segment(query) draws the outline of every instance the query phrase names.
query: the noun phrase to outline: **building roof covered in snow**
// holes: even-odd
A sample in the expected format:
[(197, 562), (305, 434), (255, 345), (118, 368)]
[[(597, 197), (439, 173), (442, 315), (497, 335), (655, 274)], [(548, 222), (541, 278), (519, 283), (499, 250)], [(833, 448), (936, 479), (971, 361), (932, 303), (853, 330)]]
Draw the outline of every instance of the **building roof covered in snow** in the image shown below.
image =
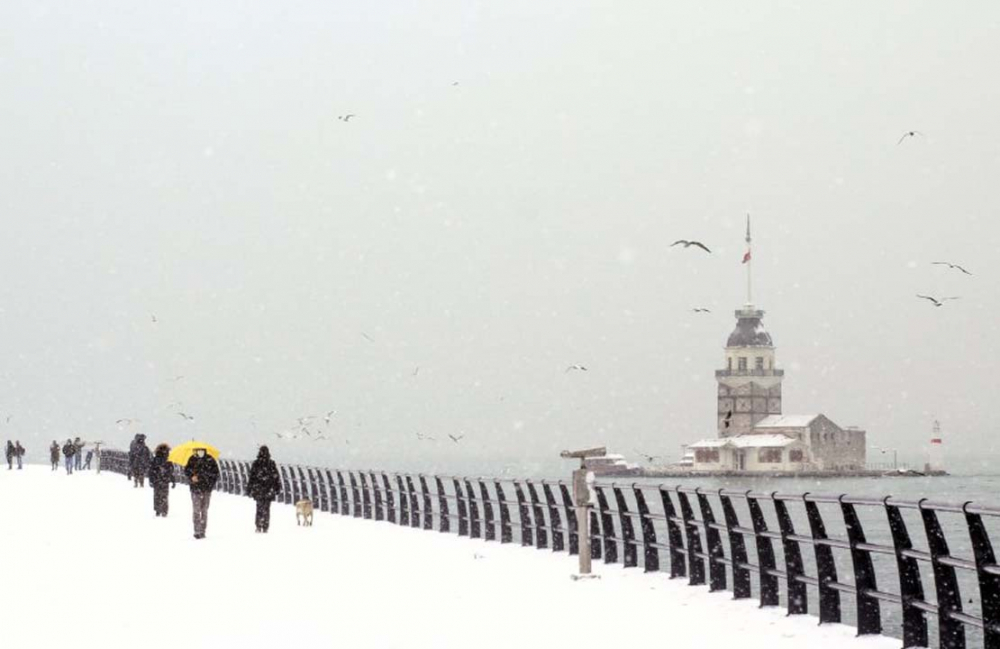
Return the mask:
[(782, 447), (793, 443), (797, 440), (781, 434), (745, 434), (727, 438), (734, 447), (741, 448)]
[(730, 447), (735, 448), (766, 448), (783, 447), (796, 442), (797, 440), (782, 434), (744, 434), (726, 438), (710, 439), (701, 440), (688, 446), (689, 449), (700, 449)]
[(714, 438), (712, 439), (704, 439), (689, 445), (686, 447), (690, 449), (707, 448), (719, 448), (728, 445), (728, 438)]
[(754, 425), (754, 429), (765, 428), (800, 428), (809, 426), (812, 422), (820, 416), (819, 414), (808, 414), (806, 415), (770, 415), (761, 420)]

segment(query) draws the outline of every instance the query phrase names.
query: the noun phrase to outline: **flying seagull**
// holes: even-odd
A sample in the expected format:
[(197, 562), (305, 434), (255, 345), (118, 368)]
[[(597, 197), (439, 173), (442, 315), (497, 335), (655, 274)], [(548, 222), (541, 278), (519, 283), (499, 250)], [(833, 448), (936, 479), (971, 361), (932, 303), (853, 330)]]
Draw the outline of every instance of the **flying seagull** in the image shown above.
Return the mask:
[(179, 412), (176, 414), (178, 414), (184, 418), (185, 420), (192, 421), (194, 420), (194, 417), (183, 412)]
[(328, 440), (329, 438), (324, 435), (320, 434), (313, 438), (313, 441)]
[(703, 308), (697, 307), (693, 309), (693, 312), (698, 313), (711, 313), (711, 310), (707, 308)]
[(329, 410), (326, 414), (324, 418), (324, 421), (327, 426), (329, 425), (332, 417), (335, 413), (337, 411), (333, 410)]
[(151, 319), (152, 323), (157, 323), (158, 321), (158, 320), (155, 314), (151, 314)]
[(123, 418), (119, 419), (114, 422), (118, 425), (126, 424), (130, 425), (133, 423), (137, 423), (141, 420), (129, 418)]
[(698, 241), (690, 240), (677, 240), (669, 247), (673, 247), (679, 245), (683, 245), (685, 249), (694, 246), (699, 247), (708, 253), (712, 252), (705, 245)]
[(448, 433), (448, 437), (455, 443), (459, 443), (458, 442), (465, 437), (465, 434), (456, 436)]
[(563, 373), (567, 373), (573, 370), (588, 371), (588, 369), (584, 366), (578, 364), (574, 364), (566, 368), (565, 372)]
[(936, 298), (930, 296), (920, 295), (918, 293), (917, 297), (923, 299), (929, 300), (933, 303), (935, 307), (941, 307), (945, 301), (959, 299), (959, 296)]
[(345, 114), (347, 115), (338, 116), (338, 120), (341, 120), (347, 122), (352, 118), (355, 117), (355, 114)]
[(412, 373), (412, 376), (416, 376), (419, 372), (420, 368), (420, 366), (416, 366)]
[(650, 455), (637, 450), (635, 452), (645, 458), (647, 462), (652, 463), (655, 459), (659, 459), (661, 456)]
[(964, 274), (971, 275), (973, 274), (967, 270), (963, 267), (959, 265), (944, 261), (936, 261), (931, 263), (934, 265), (947, 265), (951, 269), (957, 269), (964, 273)]
[(361, 332), (361, 334), (364, 338), (370, 342), (374, 343), (375, 341), (366, 333), (365, 332)]
[(727, 413), (724, 419), (724, 428), (727, 429), (730, 427), (733, 411), (731, 408)]
[(911, 130), (904, 133), (901, 137), (897, 143), (897, 146), (901, 144), (907, 137), (923, 136), (924, 134), (920, 132), (915, 130)]
[(419, 432), (416, 433), (417, 438), (421, 441), (425, 440), (436, 441), (435, 438), (427, 435), (425, 435)]

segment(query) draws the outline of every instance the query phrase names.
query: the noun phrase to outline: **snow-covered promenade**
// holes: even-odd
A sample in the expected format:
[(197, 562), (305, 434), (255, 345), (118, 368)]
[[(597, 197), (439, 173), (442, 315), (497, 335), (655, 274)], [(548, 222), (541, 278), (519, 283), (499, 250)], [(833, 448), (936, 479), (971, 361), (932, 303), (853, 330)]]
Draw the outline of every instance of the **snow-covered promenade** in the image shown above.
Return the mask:
[(576, 557), (316, 512), (314, 528), (297, 528), (293, 508), (274, 504), (270, 534), (255, 535), (253, 501), (217, 492), (212, 499), (206, 540), (192, 539), (190, 496), (183, 485), (171, 491), (169, 518), (154, 517), (151, 489), (133, 489), (120, 474), (50, 472), (49, 467), (27, 466), (23, 471), (0, 469), (0, 613), (3, 619), (2, 644), (9, 647), (332, 647), (355, 641), (367, 647), (638, 647), (642, 646), (824, 649), (830, 647), (897, 648), (900, 640), (880, 637), (857, 638), (853, 627), (817, 624), (815, 616), (786, 617), (784, 609), (760, 609), (754, 600), (733, 601), (731, 592), (712, 593), (666, 577), (594, 563), (601, 580), (572, 581)]

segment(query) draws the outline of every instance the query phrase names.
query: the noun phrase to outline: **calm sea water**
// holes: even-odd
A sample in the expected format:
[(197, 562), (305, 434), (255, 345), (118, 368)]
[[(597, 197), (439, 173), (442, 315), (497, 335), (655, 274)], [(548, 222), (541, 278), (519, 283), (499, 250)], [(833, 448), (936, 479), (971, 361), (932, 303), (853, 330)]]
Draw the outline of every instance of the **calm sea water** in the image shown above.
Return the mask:
[[(659, 478), (638, 480), (643, 483), (673, 485), (698, 486), (708, 489), (724, 488), (738, 490), (750, 489), (762, 492), (844, 494), (859, 496), (883, 497), (889, 495), (902, 499), (913, 500), (928, 498), (933, 500), (963, 503), (969, 501), (1000, 506), (1000, 475), (983, 476), (899, 477), (864, 478)], [(618, 483), (629, 484), (636, 480), (618, 479)]]

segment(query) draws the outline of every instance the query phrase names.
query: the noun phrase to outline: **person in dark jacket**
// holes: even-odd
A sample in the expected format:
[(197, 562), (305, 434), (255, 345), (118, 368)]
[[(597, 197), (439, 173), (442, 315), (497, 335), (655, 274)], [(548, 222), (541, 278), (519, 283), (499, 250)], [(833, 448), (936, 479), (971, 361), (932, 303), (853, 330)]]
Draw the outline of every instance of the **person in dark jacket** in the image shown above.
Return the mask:
[(74, 470), (78, 471), (82, 469), (83, 453), (83, 449), (86, 444), (85, 442), (81, 441), (80, 437), (76, 437), (74, 440), (74, 444), (76, 447), (76, 452), (74, 458)]
[(60, 456), (60, 449), (59, 444), (54, 439), (50, 447), (50, 456), (51, 470), (54, 471), (58, 469), (59, 462)]
[(269, 526), (270, 504), (281, 489), (280, 475), (276, 463), (272, 460), (267, 446), (261, 446), (256, 460), (252, 463), (247, 484), (247, 494), (256, 501), (256, 533), (267, 533)]
[(153, 497), (154, 511), (157, 517), (161, 516), (166, 517), (168, 512), (168, 487), (176, 487), (176, 481), (174, 476), (173, 465), (168, 460), (170, 449), (167, 444), (159, 444), (157, 447), (148, 469), (148, 475), (150, 484), (153, 489)]
[(25, 450), (18, 439), (15, 444), (15, 454), (17, 465), (18, 470), (22, 470), (22, 460), (25, 453)]
[(71, 475), (73, 471), (73, 456), (76, 449), (71, 439), (67, 438), (66, 443), (63, 445), (62, 449), (67, 475)]
[(139, 488), (144, 487), (146, 477), (152, 458), (151, 452), (145, 442), (145, 435), (138, 433), (131, 446), (129, 455), (130, 471), (134, 481), (134, 487)]
[(6, 444), (5, 452), (5, 456), (8, 463), (8, 468), (10, 471), (13, 467), (13, 460), (15, 451), (13, 443), (9, 439)]
[(127, 480), (132, 481), (133, 479), (133, 474), (132, 470), (133, 462), (139, 443), (140, 445), (139, 439), (141, 435), (137, 433), (134, 437), (130, 444), (128, 455), (126, 474)]
[(204, 539), (207, 526), (207, 514), (212, 492), (219, 477), (219, 467), (216, 461), (204, 448), (194, 450), (185, 467), (184, 471), (189, 480), (192, 500), (194, 531), (194, 539)]

